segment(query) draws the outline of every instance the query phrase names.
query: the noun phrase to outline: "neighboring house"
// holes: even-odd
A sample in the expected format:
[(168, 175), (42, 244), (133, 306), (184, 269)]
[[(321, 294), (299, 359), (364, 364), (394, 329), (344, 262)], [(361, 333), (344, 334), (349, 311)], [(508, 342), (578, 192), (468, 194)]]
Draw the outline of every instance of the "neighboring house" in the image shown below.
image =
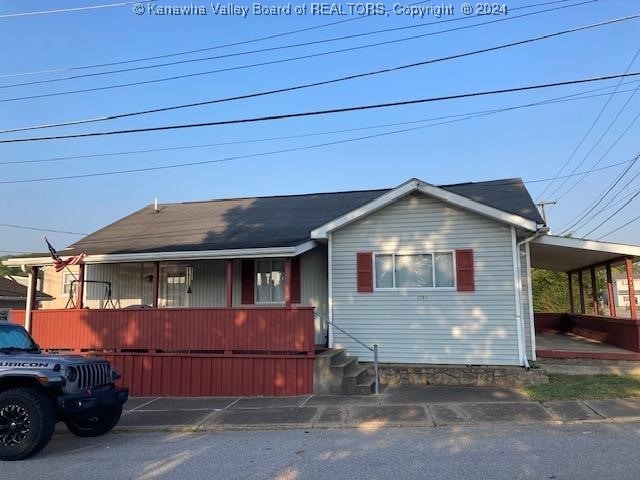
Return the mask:
[[(628, 308), (630, 304), (628, 281), (626, 277), (623, 278), (616, 276), (615, 281), (614, 288), (616, 303), (616, 307), (624, 307)], [(638, 298), (640, 298), (640, 278), (634, 278), (634, 288), (636, 299), (635, 303), (638, 304)]]
[[(91, 348), (144, 352), (155, 355), (198, 355), (242, 361), (250, 354), (256, 363), (279, 351), (307, 355), (297, 360), (313, 359), (313, 352), (296, 340), (285, 340), (289, 329), (315, 316), (315, 345), (341, 348), (365, 361), (373, 360), (373, 353), (362, 345), (379, 345), (381, 363), (527, 366), (536, 356), (530, 266), (570, 273), (640, 258), (640, 247), (550, 236), (521, 178), (437, 186), (413, 179), (391, 189), (229, 199), (147, 206), (89, 235), (59, 254), (65, 256), (86, 253), (86, 263), (78, 269), (78, 320), (92, 328), (86, 334)], [(266, 365), (255, 363), (242, 373), (231, 373), (232, 378), (245, 378), (252, 372), (267, 379), (253, 389), (205, 390), (204, 383), (174, 392), (272, 394), (264, 387), (270, 382), (283, 384), (284, 374), (265, 373)], [(44, 255), (6, 260), (6, 265), (37, 267), (51, 264), (51, 258)], [(286, 394), (307, 392), (308, 374), (291, 373), (297, 386)], [(270, 322), (286, 318), (292, 322), (276, 331), (270, 330)], [(45, 275), (45, 291), (65, 291), (61, 280), (54, 288)], [(81, 348), (72, 337), (54, 345)], [(167, 387), (159, 386), (141, 392), (168, 392)], [(117, 323), (120, 334), (105, 333)], [(176, 369), (181, 359), (164, 368)], [(59, 318), (72, 319), (73, 315), (60, 313)], [(255, 314), (263, 308), (268, 314)]]
[(42, 305), (42, 309), (61, 309), (68, 308), (73, 305), (73, 295), (77, 286), (77, 279), (79, 275), (79, 266), (74, 265), (66, 268), (62, 271), (58, 272), (51, 266), (44, 268), (43, 273), (42, 290), (51, 296), (51, 300)]
[[(27, 287), (19, 283), (7, 278), (0, 277), (0, 321), (6, 321), (8, 318), (10, 309), (24, 309), (27, 301)], [(37, 290), (36, 295), (36, 301), (41, 302), (50, 300), (51, 297)]]

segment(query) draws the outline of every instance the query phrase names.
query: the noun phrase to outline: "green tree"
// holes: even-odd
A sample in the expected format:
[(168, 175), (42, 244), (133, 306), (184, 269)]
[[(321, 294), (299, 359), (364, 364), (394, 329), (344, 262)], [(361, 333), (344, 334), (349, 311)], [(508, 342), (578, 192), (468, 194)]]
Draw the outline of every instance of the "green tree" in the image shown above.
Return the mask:
[(569, 312), (568, 290), (566, 274), (552, 271), (533, 268), (531, 273), (532, 281), (532, 292), (534, 308), (534, 312)]
[(0, 278), (1, 278), (7, 275), (17, 276), (24, 275), (20, 268), (14, 267), (9, 267), (5, 266), (1, 263), (4, 259), (8, 258), (6, 257), (0, 257)]

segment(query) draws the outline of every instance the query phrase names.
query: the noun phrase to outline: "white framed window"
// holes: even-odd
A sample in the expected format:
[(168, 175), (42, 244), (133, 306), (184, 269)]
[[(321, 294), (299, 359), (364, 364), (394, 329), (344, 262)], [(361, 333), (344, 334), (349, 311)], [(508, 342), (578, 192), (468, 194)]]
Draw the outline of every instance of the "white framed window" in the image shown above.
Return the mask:
[(453, 251), (439, 251), (437, 252), (405, 253), (382, 253), (374, 254), (374, 274), (376, 290), (393, 289), (455, 289), (455, 259)]
[(62, 295), (65, 296), (69, 296), (72, 292), (72, 283), (75, 278), (73, 274), (69, 273), (63, 273), (62, 291)]
[(163, 307), (169, 308), (188, 307), (190, 304), (190, 294), (192, 293), (193, 267), (185, 265), (169, 265), (162, 266), (160, 274), (161, 281), (160, 302)]
[(255, 300), (256, 304), (261, 303), (284, 303), (284, 286), (285, 282), (284, 273), (284, 260), (277, 260), (266, 259), (262, 260), (257, 260), (255, 266), (256, 277), (255, 288)]

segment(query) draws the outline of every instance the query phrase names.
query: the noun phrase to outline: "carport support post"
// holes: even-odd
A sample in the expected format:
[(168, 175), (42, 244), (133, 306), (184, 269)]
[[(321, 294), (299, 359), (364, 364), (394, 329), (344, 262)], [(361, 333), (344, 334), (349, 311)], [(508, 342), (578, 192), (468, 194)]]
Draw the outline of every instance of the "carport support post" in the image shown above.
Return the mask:
[(568, 285), (569, 298), (570, 306), (570, 312), (575, 314), (574, 297), (572, 278), (572, 274), (573, 273), (569, 272), (567, 273)]
[(593, 265), (590, 269), (591, 283), (591, 291), (593, 311), (594, 315), (600, 315), (597, 294), (597, 288), (595, 268)]
[(611, 264), (607, 262), (606, 267), (606, 273), (608, 294), (609, 312), (611, 317), (616, 317), (616, 311), (614, 294), (612, 277)]
[(631, 319), (637, 319), (637, 309), (635, 293), (634, 284), (634, 274), (633, 263), (631, 258), (625, 259), (625, 263), (629, 296), (630, 308), (630, 315)]
[(36, 300), (37, 284), (38, 275), (39, 271), (39, 267), (35, 266), (32, 266), (29, 271), (28, 279), (29, 281), (28, 286), (27, 299), (25, 313), (25, 322), (24, 326), (27, 331), (31, 334), (32, 316), (32, 311), (36, 310), (37, 308)]
[(233, 259), (226, 259), (226, 287), (225, 291), (226, 297), (225, 304), (226, 308), (232, 308), (233, 304)]
[(581, 314), (585, 314), (586, 309), (585, 308), (584, 289), (583, 280), (583, 276), (582, 271), (579, 271), (578, 274), (579, 295), (580, 303), (580, 312)]

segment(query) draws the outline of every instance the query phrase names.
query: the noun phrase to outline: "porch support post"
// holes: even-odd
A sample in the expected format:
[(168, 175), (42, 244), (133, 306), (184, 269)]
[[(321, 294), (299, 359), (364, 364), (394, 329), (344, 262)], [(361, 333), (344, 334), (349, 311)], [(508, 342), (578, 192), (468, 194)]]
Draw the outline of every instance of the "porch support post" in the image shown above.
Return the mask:
[(290, 257), (286, 257), (284, 261), (284, 274), (285, 278), (284, 293), (285, 306), (288, 307), (291, 305), (291, 288), (292, 280), (291, 276), (292, 268), (292, 261)]
[(79, 273), (77, 281), (76, 294), (76, 308), (81, 309), (85, 306), (83, 305), (84, 295), (84, 291), (85, 269), (85, 263), (81, 263), (79, 266)]
[(597, 295), (597, 289), (596, 278), (595, 267), (592, 266), (590, 269), (591, 283), (591, 291), (593, 311), (594, 315), (600, 315)]
[(580, 307), (580, 312), (581, 314), (585, 314), (586, 309), (585, 308), (584, 289), (583, 280), (583, 275), (582, 271), (579, 271), (578, 274), (579, 291)]
[(233, 259), (226, 259), (226, 287), (225, 291), (226, 297), (225, 304), (226, 308), (231, 308), (233, 305)]
[(153, 272), (152, 295), (152, 308), (158, 308), (159, 290), (159, 284), (160, 284), (159, 280), (160, 271), (159, 262), (154, 262), (153, 267)]
[(569, 309), (571, 313), (575, 313), (574, 298), (573, 286), (572, 279), (572, 274), (573, 273), (569, 272), (567, 273), (568, 287), (569, 297), (570, 307)]
[(37, 281), (38, 277), (39, 267), (34, 266), (29, 269), (28, 280), (29, 279), (26, 305), (25, 312), (25, 323), (24, 328), (31, 334), (32, 316), (32, 312), (37, 309), (36, 297), (37, 287)]
[(611, 264), (607, 262), (606, 266), (606, 270), (607, 286), (608, 294), (609, 312), (611, 317), (616, 317), (616, 312), (615, 301), (613, 285), (612, 277)]
[(633, 263), (631, 258), (625, 259), (625, 263), (629, 296), (630, 308), (630, 315), (631, 319), (637, 319), (637, 309), (635, 293), (634, 284), (634, 278)]

